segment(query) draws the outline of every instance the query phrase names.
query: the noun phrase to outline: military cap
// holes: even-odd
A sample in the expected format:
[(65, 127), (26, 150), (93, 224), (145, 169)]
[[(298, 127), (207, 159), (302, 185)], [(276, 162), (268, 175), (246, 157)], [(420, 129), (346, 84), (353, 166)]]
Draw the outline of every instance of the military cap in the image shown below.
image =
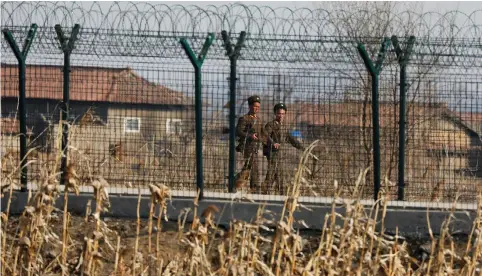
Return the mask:
[(249, 97), (248, 100), (248, 104), (251, 105), (256, 102), (260, 103), (260, 97), (256, 95)]
[(286, 105), (283, 103), (279, 103), (275, 105), (274, 108), (274, 112), (275, 112), (280, 109), (285, 109), (283, 110), (287, 111)]

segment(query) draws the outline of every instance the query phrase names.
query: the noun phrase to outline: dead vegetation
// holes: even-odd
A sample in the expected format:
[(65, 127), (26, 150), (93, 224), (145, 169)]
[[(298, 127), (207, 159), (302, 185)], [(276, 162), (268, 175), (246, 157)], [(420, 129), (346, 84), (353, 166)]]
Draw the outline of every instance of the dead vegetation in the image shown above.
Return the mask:
[[(12, 229), (9, 214), (11, 195), (2, 199), (8, 201), (7, 207), (1, 216), (2, 220), (1, 238), (2, 242), (2, 275), (224, 275), (422, 275), (433, 274), (460, 275), (476, 275), (482, 268), (482, 195), (479, 195), (479, 203), (472, 231), (463, 246), (463, 250), (456, 250), (456, 241), (449, 231), (453, 218), (448, 217), (437, 237), (430, 232), (430, 241), (422, 255), (414, 255), (406, 239), (398, 234), (392, 235), (382, 232), (387, 201), (385, 197), (367, 213), (360, 202), (360, 188), (364, 185), (366, 170), (360, 173), (354, 185), (352, 200), (340, 199), (341, 189), (336, 181), (333, 185), (335, 191), (331, 214), (325, 217), (323, 230), (316, 240), (308, 240), (300, 231), (306, 224), (296, 219), (295, 211), (300, 208), (308, 208), (297, 202), (302, 189), (309, 189), (310, 170), (306, 165), (312, 150), (317, 146), (315, 141), (304, 153), (299, 163), (279, 221), (275, 221), (270, 212), (260, 207), (253, 221), (232, 221), (227, 229), (218, 226), (216, 219), (223, 211), (212, 205), (203, 210), (197, 210), (198, 202), (194, 199), (194, 210), (186, 210), (179, 218), (176, 236), (179, 248), (177, 256), (166, 256), (164, 250), (168, 243), (162, 234), (163, 218), (167, 220), (166, 205), (170, 198), (170, 190), (165, 184), (152, 182), (149, 186), (151, 192), (150, 211), (147, 225), (143, 226), (139, 217), (135, 222), (135, 237), (126, 237), (121, 227), (111, 227), (101, 215), (110, 208), (107, 181), (99, 176), (92, 176), (89, 184), (94, 188), (92, 201), (96, 203), (93, 211), (89, 203), (83, 225), (73, 225), (73, 220), (67, 209), (59, 210), (53, 204), (60, 195), (58, 172), (44, 167), (39, 189), (31, 195), (24, 211)], [(65, 178), (68, 188), (64, 194), (78, 191), (77, 164), (70, 159), (69, 172)], [(13, 189), (14, 184), (2, 179), (7, 188), (2, 187), (2, 196)], [(193, 215), (192, 224), (186, 224), (187, 216), (191, 211)], [(347, 210), (343, 214), (336, 211), (341, 205)], [(71, 230), (78, 227), (83, 227), (81, 232)]]
[[(80, 185), (90, 185), (94, 176), (103, 176), (112, 187), (132, 187), (136, 185), (147, 187), (150, 183), (161, 180), (165, 185), (169, 179), (169, 187), (174, 190), (192, 189), (196, 173), (195, 150), (195, 139), (177, 140), (162, 145), (140, 138), (137, 144), (120, 139), (113, 139), (105, 133), (106, 129), (96, 125), (76, 123), (69, 126), (69, 158), (76, 161), (76, 171)], [(412, 201), (453, 202), (457, 193), (459, 202), (474, 202), (482, 184), (481, 178), (464, 171), (468, 159), (464, 157), (452, 158), (438, 154), (428, 156), (422, 139), (407, 144), (405, 183), (405, 200)], [(358, 168), (372, 166), (370, 149), (359, 146), (364, 136), (360, 130), (347, 133), (340, 130), (332, 130), (321, 133), (319, 145), (312, 152), (319, 159), (311, 158), (305, 163), (312, 173), (308, 176), (311, 187), (303, 186), (299, 195), (331, 197), (333, 193), (333, 179), (339, 181), (341, 196), (351, 196), (354, 191), (354, 184), (358, 175)], [(217, 192), (226, 192), (228, 183), (228, 141), (220, 141), (218, 136), (205, 136), (203, 150), (205, 186), (206, 191)], [(48, 163), (48, 168), (54, 168), (58, 154), (60, 136), (57, 128), (62, 124), (54, 124), (42, 132), (48, 133), (46, 145), (35, 146), (40, 137), (30, 137), (28, 158), (29, 164), (28, 168), (30, 181), (40, 186), (41, 163)], [(383, 192), (393, 200), (397, 199), (397, 152), (394, 147), (396, 133), (382, 133), (382, 161), (381, 165)], [(19, 163), (18, 136), (2, 134), (2, 172), (11, 182), (16, 181), (15, 169)], [(292, 178), (296, 172), (296, 164), (300, 158), (299, 153), (294, 149), (289, 149), (283, 162), (287, 168), (287, 177)], [(372, 173), (368, 173), (359, 194), (364, 199), (373, 197)], [(237, 189), (245, 186), (249, 177), (241, 172), (236, 183)], [(263, 166), (260, 171), (262, 181), (266, 175), (267, 163), (265, 158), (261, 157), (259, 163)], [(263, 190), (266, 194), (279, 195), (279, 189)], [(238, 170), (244, 158), (238, 156)], [(81, 118), (90, 118), (92, 114), (88, 112)], [(135, 150), (129, 149), (135, 146)]]

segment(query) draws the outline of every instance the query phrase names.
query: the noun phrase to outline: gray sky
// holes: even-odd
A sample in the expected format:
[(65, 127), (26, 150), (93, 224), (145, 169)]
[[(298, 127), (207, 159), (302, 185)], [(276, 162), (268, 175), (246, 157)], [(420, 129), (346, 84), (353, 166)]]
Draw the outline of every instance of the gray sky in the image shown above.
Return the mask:
[[(288, 7), (293, 9), (302, 8), (307, 8), (311, 9), (316, 8), (329, 9), (335, 3), (342, 6), (344, 2), (318, 1), (313, 2), (307, 1), (227, 1), (165, 1), (161, 2), (157, 1), (148, 1), (152, 4), (163, 4), (172, 5), (176, 4), (183, 5), (196, 5), (200, 7), (206, 7), (210, 5), (216, 6), (227, 5), (234, 3), (238, 3), (247, 5), (264, 6), (268, 6), (274, 8)], [(456, 10), (464, 13), (469, 14), (477, 10), (482, 10), (482, 1), (416, 1), (408, 2), (398, 1), (396, 4), (402, 6), (415, 4), (420, 5), (421, 9), (417, 8), (416, 12), (435, 12), (444, 13)], [(110, 6), (111, 2), (106, 1), (101, 3), (101, 6)], [(478, 18), (477, 23), (482, 22), (482, 18)], [(93, 2), (87, 2), (84, 4), (91, 3)]]
[[(328, 9), (333, 2), (327, 1), (324, 2), (320, 1), (315, 2), (305, 1), (239, 1), (235, 2), (231, 1), (161, 1), (163, 2), (155, 1), (148, 1), (153, 4), (169, 4), (192, 5), (196, 5), (201, 7), (205, 7), (209, 5), (219, 6), (222, 5), (227, 5), (233, 3), (239, 3), (247, 5), (268, 6), (275, 8), (284, 7), (295, 8), (308, 8), (319, 7)], [(465, 13), (470, 13), (476, 10), (482, 9), (482, 1), (415, 1), (415, 3), (422, 4), (424, 12), (428, 12), (430, 11), (443, 13), (454, 10), (458, 10)], [(108, 6), (112, 3), (108, 1), (100, 3), (103, 6)], [(338, 2), (338, 4), (343, 4), (343, 2)], [(84, 4), (91, 3), (93, 2), (87, 2)], [(403, 2), (399, 2), (399, 4), (403, 4)]]
[[(149, 9), (149, 5), (181, 5), (185, 6), (194, 5), (204, 8), (208, 8), (208, 6), (216, 6), (229, 5), (235, 3), (258, 6), (266, 6), (275, 9), (285, 7), (292, 9), (298, 9), (302, 8), (313, 9), (324, 9), (328, 10), (337, 9), (350, 9), (348, 5), (355, 3), (359, 6), (370, 5), (383, 5), (388, 2), (321, 2), (293, 1), (242, 1), (238, 2), (220, 1), (165, 1), (161, 2), (157, 1), (147, 1), (148, 5), (140, 5), (141, 2), (119, 2), (118, 4), (124, 12), (133, 3), (140, 9)], [(459, 11), (468, 15), (472, 14), (478, 10), (477, 16), (473, 15), (472, 19), (476, 25), (482, 26), (482, 1), (467, 2), (449, 1), (422, 1), (406, 2), (400, 1), (398, 2), (389, 2), (391, 4), (396, 5), (395, 10), (399, 12), (409, 10), (416, 13), (421, 13), (434, 12), (443, 14), (453, 11)], [(100, 7), (103, 13), (107, 12), (114, 2), (111, 1), (97, 2), (95, 6), (93, 1), (86, 1), (82, 2), (76, 2), (76, 5), (81, 5), (85, 10), (94, 7), (95, 11)], [(432, 17), (426, 16), (423, 20), (427, 20), (429, 25), (437, 25), (439, 17), (435, 15)], [(468, 17), (461, 16), (454, 24), (458, 26), (467, 25), (465, 21)], [(181, 19), (174, 23), (181, 31), (186, 22)], [(16, 20), (20, 21), (26, 18), (26, 14), (19, 14)], [(133, 17), (137, 11), (131, 7), (130, 12)], [(91, 21), (98, 22), (102, 22), (102, 16)], [(56, 21), (55, 16), (49, 16), (51, 21)], [(67, 7), (73, 4), (71, 2), (65, 2)], [(168, 27), (160, 27), (163, 29), (169, 29), (169, 24)], [(196, 18), (204, 23), (207, 21)], [(119, 7), (112, 7), (118, 11)], [(35, 20), (41, 22), (46, 19)], [(30, 5), (37, 3), (31, 1)], [(2, 4), (7, 3), (9, 2), (5, 0)], [(150, 27), (157, 29), (155, 25)], [(163, 17), (161, 14), (155, 16)], [(248, 16), (244, 13), (243, 16)], [(442, 23), (447, 25), (447, 22)], [(94, 13), (91, 14), (95, 17)]]
[[(469, 13), (482, 8), (482, 1), (471, 1), (473, 2), (465, 1), (464, 2), (458, 1), (414, 1), (422, 4), (425, 12), (431, 11), (443, 13), (454, 10), (458, 10), (465, 13)], [(319, 7), (328, 9), (333, 2), (326, 1), (326, 2), (319, 1), (315, 2), (301, 1), (239, 1), (238, 3), (249, 5), (264, 6), (279, 7), (302, 8), (308, 8)], [(165, 1), (164, 3), (180, 4), (185, 5), (197, 5), (201, 7), (212, 5), (220, 5), (233, 3), (233, 2), (226, 1)], [(342, 1), (337, 3), (342, 4)], [(398, 2), (401, 4), (404, 2)]]

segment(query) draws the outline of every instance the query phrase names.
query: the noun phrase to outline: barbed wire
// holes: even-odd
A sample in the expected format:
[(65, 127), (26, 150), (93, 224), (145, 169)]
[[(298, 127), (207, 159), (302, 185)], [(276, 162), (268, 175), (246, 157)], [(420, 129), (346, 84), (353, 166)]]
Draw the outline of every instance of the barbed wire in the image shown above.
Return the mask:
[[(179, 37), (187, 37), (195, 49), (200, 49), (208, 32), (215, 32), (218, 38), (210, 51), (210, 59), (226, 59), (220, 32), (226, 29), (234, 38), (241, 30), (248, 33), (241, 59), (263, 61), (344, 63), (351, 62), (361, 62), (354, 46), (359, 42), (366, 44), (367, 49), (373, 56), (377, 53), (382, 37), (396, 35), (400, 37), (402, 48), (411, 34), (417, 38), (411, 63), (426, 66), (438, 65), (477, 68), (482, 67), (482, 25), (476, 22), (476, 18), (482, 18), (482, 9), (468, 14), (458, 11), (451, 11), (443, 14), (432, 12), (419, 14), (411, 11), (396, 13), (361, 10), (354, 11), (340, 10), (274, 8), (235, 4), (207, 7), (124, 2), (114, 2), (108, 7), (96, 2), (89, 4), (82, 2), (2, 2), (2, 28), (9, 28), (18, 39), (24, 36), (32, 22), (39, 25), (36, 41), (31, 52), (41, 52), (45, 55), (60, 53), (53, 26), (60, 23), (68, 34), (75, 23), (82, 26), (75, 52), (80, 55), (184, 58), (185, 54), (179, 44)], [(2, 36), (2, 52), (6, 53), (8, 46)], [(396, 55), (389, 55), (387, 62), (396, 62)]]
[(124, 3), (114, 2), (106, 10), (96, 1), (87, 8), (85, 3), (71, 2), (3, 2), (2, 7), (2, 26), (27, 25), (36, 22), (39, 26), (50, 27), (56, 24), (61, 24), (66, 26), (78, 24), (87, 29), (129, 30), (137, 32), (154, 31), (152, 32), (194, 33), (218, 32), (223, 29), (233, 32), (245, 31), (250, 34), (267, 35), (298, 36), (354, 36), (356, 32), (350, 35), (345, 27), (340, 24), (341, 20), (367, 22), (364, 26), (355, 26), (359, 29), (365, 28), (371, 24), (379, 24), (388, 20), (386, 30), (387, 34), (403, 36), (408, 35), (414, 35), (418, 37), (447, 38), (481, 38), (482, 25), (474, 20), (482, 15), (482, 10), (477, 10), (469, 14), (458, 11), (452, 11), (444, 13), (430, 12), (420, 14), (412, 11), (404, 11), (399, 13), (375, 12), (368, 10), (355, 11), (339, 10), (330, 11), (321, 9), (291, 9), (286, 7), (274, 9), (267, 6), (255, 6), (239, 4), (216, 6), (210, 5), (205, 8), (193, 5), (187, 6), (144, 3)]

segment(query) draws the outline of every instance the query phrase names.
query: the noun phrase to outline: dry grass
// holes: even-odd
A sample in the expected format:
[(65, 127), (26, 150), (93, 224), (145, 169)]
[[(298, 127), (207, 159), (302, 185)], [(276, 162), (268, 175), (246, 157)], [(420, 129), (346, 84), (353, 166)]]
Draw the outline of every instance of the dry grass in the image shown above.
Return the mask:
[[(170, 188), (178, 190), (191, 190), (196, 176), (195, 143), (194, 139), (183, 141), (174, 139), (172, 143), (160, 147), (153, 142), (140, 139), (135, 151), (128, 151), (126, 141), (117, 140), (105, 133), (105, 129), (101, 127), (77, 124), (70, 127), (69, 140), (69, 158), (76, 161), (76, 170), (81, 185), (90, 185), (94, 176), (102, 176), (114, 187), (141, 185), (147, 187), (151, 182), (160, 180), (165, 184), (168, 179)], [(435, 201), (452, 202), (455, 194), (459, 195), (458, 202), (474, 202), (478, 193), (478, 187), (482, 187), (482, 178), (467, 174), (466, 176), (459, 172), (466, 164), (458, 159), (453, 161), (449, 158), (438, 156), (428, 156), (424, 145), (418, 140), (407, 145), (411, 148), (407, 152), (405, 199), (411, 201)], [(302, 187), (300, 193), (304, 196), (333, 196), (333, 179), (339, 181), (341, 196), (352, 195), (359, 168), (372, 166), (370, 148), (366, 149), (360, 144), (361, 131), (352, 133), (342, 133), (335, 131), (324, 133), (318, 147), (314, 149), (314, 154), (320, 158), (307, 160), (306, 166), (312, 171), (309, 177), (311, 188)], [(204, 137), (203, 159), (205, 191), (226, 192), (228, 179), (228, 141), (219, 141), (219, 137)], [(397, 154), (392, 132), (381, 136), (382, 146), (382, 176), (384, 192), (394, 200), (397, 196)], [(60, 136), (55, 134), (59, 124), (54, 124), (50, 127), (48, 144), (53, 144), (53, 153), (47, 153), (35, 148), (31, 150), (29, 172), (31, 182), (38, 182), (41, 171), (40, 163), (48, 163), (49, 168), (55, 167)], [(13, 172), (19, 161), (18, 137), (14, 136), (2, 135), (2, 171), (6, 174)], [(289, 148), (285, 162), (287, 175), (291, 179), (296, 172), (295, 165), (300, 158), (295, 148)], [(368, 173), (359, 195), (365, 199), (373, 197), (372, 173)], [(266, 159), (261, 157), (261, 181), (265, 177), (267, 164)], [(267, 193), (277, 195), (280, 191), (272, 189)], [(238, 170), (243, 159), (238, 155)], [(156, 155), (156, 151), (163, 151), (162, 156)], [(29, 139), (40, 141), (39, 137)]]
[[(305, 151), (300, 160), (279, 221), (270, 220), (271, 214), (261, 206), (254, 221), (232, 221), (227, 231), (217, 226), (216, 217), (224, 211), (212, 206), (198, 212), (198, 201), (194, 200), (193, 220), (191, 225), (186, 225), (188, 210), (179, 218), (178, 239), (184, 250), (182, 256), (175, 258), (164, 258), (162, 252), (164, 243), (161, 237), (162, 217), (166, 218), (166, 205), (170, 197), (170, 189), (159, 181), (150, 183), (151, 196), (150, 211), (147, 228), (148, 243), (141, 243), (141, 222), (138, 214), (133, 250), (117, 230), (111, 228), (102, 219), (102, 213), (109, 209), (108, 182), (73, 156), (69, 157), (69, 172), (66, 176), (67, 188), (64, 197), (68, 199), (68, 193), (78, 191), (78, 171), (89, 171), (88, 184), (94, 188), (93, 200), (97, 204), (93, 211), (88, 205), (85, 225), (89, 230), (82, 235), (71, 236), (72, 218), (65, 207), (63, 211), (55, 208), (53, 204), (60, 195), (57, 169), (60, 159), (60, 154), (55, 159), (56, 167), (41, 166), (40, 189), (31, 195), (15, 229), (9, 229), (9, 207), (1, 214), (2, 224), (1, 234), (2, 248), (2, 275), (256, 275), (424, 275), (433, 274), (460, 275), (476, 275), (482, 268), (482, 194), (478, 198), (478, 207), (472, 230), (462, 252), (455, 250), (455, 243), (449, 230), (452, 218), (448, 217), (437, 238), (430, 232), (430, 245), (421, 258), (416, 258), (408, 248), (406, 240), (398, 235), (392, 236), (382, 232), (387, 202), (385, 197), (367, 213), (359, 200), (368, 170), (361, 172), (355, 181), (351, 200), (340, 200), (342, 190), (336, 181), (333, 185), (334, 195), (331, 214), (325, 216), (324, 225), (315, 250), (310, 251), (307, 240), (296, 230), (306, 223), (296, 220), (295, 211), (304, 207), (298, 201), (301, 191), (311, 188), (310, 177), (312, 172), (307, 165), (312, 151), (317, 145), (317, 140)], [(13, 170), (2, 182), (2, 196), (16, 185)], [(339, 206), (344, 206), (347, 213), (341, 214), (336, 211)], [(62, 227), (61, 237), (54, 229), (60, 223)], [(273, 235), (267, 235), (266, 231), (273, 231)], [(274, 231), (268, 227), (275, 225)], [(11, 197), (5, 198), (10, 203)], [(137, 212), (140, 207), (140, 197)]]

